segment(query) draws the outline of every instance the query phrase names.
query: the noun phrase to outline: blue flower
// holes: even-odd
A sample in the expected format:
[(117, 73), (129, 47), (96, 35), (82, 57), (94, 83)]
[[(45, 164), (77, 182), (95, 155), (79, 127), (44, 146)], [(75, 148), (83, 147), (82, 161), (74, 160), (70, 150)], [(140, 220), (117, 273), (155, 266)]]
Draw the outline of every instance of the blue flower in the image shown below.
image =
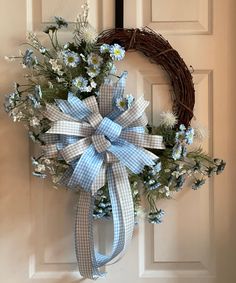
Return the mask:
[(155, 180), (156, 181), (152, 184), (149, 184), (148, 189), (149, 190), (154, 190), (158, 189), (161, 185), (160, 183)]
[(151, 176), (155, 176), (156, 175), (161, 171), (162, 167), (162, 166), (161, 162), (156, 162), (156, 165), (152, 166), (150, 169), (149, 173)]
[(157, 164), (153, 166), (153, 171), (154, 169), (155, 173), (159, 173), (161, 171), (162, 167), (162, 166), (161, 162), (158, 162)]
[(40, 85), (36, 85), (35, 88), (35, 96), (38, 102), (39, 101), (42, 99), (42, 93), (41, 86)]
[(33, 108), (37, 109), (41, 107), (42, 94), (41, 87), (40, 85), (36, 85), (35, 88), (34, 94), (28, 94), (27, 97), (28, 98), (30, 102), (33, 107)]
[(41, 107), (41, 106), (40, 102), (36, 99), (34, 95), (30, 94), (27, 95), (27, 96), (30, 102), (33, 107), (33, 108), (37, 109)]
[(101, 54), (108, 53), (110, 49), (110, 45), (108, 44), (104, 44), (100, 46), (100, 52)]
[(205, 184), (205, 180), (203, 179), (198, 179), (193, 183), (192, 188), (193, 190), (197, 190), (198, 189), (203, 185)]
[(66, 66), (74, 68), (79, 64), (80, 60), (80, 58), (78, 54), (72, 51), (66, 50), (62, 52), (63, 60)]
[(124, 58), (125, 54), (125, 49), (118, 44), (115, 44), (111, 46), (110, 49), (110, 55), (113, 60), (118, 61), (122, 60)]
[(104, 203), (100, 203), (99, 202), (98, 207), (104, 209), (106, 206), (106, 204)]
[(4, 104), (5, 110), (7, 113), (11, 111), (15, 106), (16, 108), (17, 103), (21, 100), (19, 92), (16, 89), (16, 91), (8, 95), (7, 94), (5, 98), (5, 102)]
[(108, 196), (105, 195), (102, 189), (100, 189), (95, 196), (95, 200), (93, 213), (93, 217), (94, 219), (109, 218), (112, 216), (112, 209), (110, 201)]
[(131, 95), (127, 95), (126, 99), (127, 103), (127, 106), (129, 109), (132, 105), (134, 101), (134, 97), (130, 94)]
[(135, 98), (131, 95), (128, 95), (126, 98), (122, 97), (117, 98), (115, 102), (116, 107), (121, 111), (124, 111), (128, 109), (132, 106), (134, 99)]
[(155, 184), (156, 182), (156, 180), (155, 179), (151, 179), (148, 181), (148, 185), (151, 186)]
[(172, 156), (172, 158), (175, 160), (177, 160), (181, 158), (182, 150), (182, 145), (178, 143), (173, 147)]
[(185, 136), (187, 144), (189, 144), (189, 145), (193, 143), (194, 135), (194, 129), (192, 128), (188, 128), (185, 134)]
[(206, 171), (206, 172), (208, 176), (209, 177), (210, 177), (216, 174), (217, 172), (217, 168), (212, 166), (213, 167), (208, 167)]
[(148, 222), (154, 224), (158, 224), (162, 223), (163, 219), (163, 217), (165, 213), (162, 209), (159, 210), (154, 212), (150, 212), (148, 215)]
[(219, 161), (221, 162), (217, 165), (217, 169), (216, 173), (217, 175), (223, 172), (225, 168), (226, 164), (227, 163), (222, 160)]
[(177, 192), (181, 190), (182, 189), (185, 182), (185, 175), (183, 175), (185, 174), (181, 175), (177, 178), (176, 183), (176, 188), (175, 189)]
[(61, 17), (55, 16), (54, 18), (57, 25), (59, 29), (63, 27), (67, 27), (68, 25), (69, 24), (65, 21), (66, 20)]
[(81, 76), (79, 76), (72, 80), (72, 85), (74, 85), (78, 90), (82, 92), (86, 92), (87, 90), (88, 80)]
[(35, 65), (36, 61), (35, 59), (37, 58), (33, 58), (33, 50), (29, 49), (28, 48), (25, 52), (25, 54), (23, 56), (22, 60), (23, 66), (25, 66), (29, 68)]
[(183, 124), (182, 123), (179, 127), (180, 131), (185, 131), (186, 129), (185, 125)]

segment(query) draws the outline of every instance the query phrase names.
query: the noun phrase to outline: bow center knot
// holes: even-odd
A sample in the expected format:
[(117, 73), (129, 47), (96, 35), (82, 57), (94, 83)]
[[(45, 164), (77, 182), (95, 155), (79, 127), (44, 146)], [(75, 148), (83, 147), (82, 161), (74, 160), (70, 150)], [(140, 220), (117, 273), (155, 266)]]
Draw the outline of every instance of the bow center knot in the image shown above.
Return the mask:
[(111, 142), (115, 141), (120, 135), (123, 127), (118, 124), (109, 119), (110, 118), (105, 117), (101, 122), (98, 127), (95, 133), (96, 134), (92, 136), (92, 141), (98, 153), (100, 153), (104, 152), (107, 148), (111, 146)]
[(107, 148), (109, 148), (111, 144), (109, 140), (104, 137), (106, 136), (102, 135), (93, 135), (92, 137), (92, 141), (95, 148), (98, 153), (101, 153), (107, 150)]
[(96, 131), (96, 134), (99, 135), (104, 135), (108, 140), (112, 142), (116, 140), (120, 135), (123, 127), (118, 124), (109, 119), (110, 118), (105, 117), (101, 122), (98, 127)]

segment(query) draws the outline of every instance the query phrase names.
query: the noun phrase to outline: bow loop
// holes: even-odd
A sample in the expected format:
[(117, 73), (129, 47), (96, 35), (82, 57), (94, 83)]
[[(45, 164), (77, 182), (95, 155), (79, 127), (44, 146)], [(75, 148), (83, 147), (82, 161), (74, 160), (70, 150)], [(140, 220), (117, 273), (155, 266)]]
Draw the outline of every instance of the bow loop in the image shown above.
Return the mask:
[(66, 114), (78, 119), (83, 119), (92, 113), (90, 109), (77, 97), (72, 94), (74, 93), (69, 92), (68, 95), (68, 100), (57, 99), (56, 102), (58, 106), (61, 110), (63, 112)]

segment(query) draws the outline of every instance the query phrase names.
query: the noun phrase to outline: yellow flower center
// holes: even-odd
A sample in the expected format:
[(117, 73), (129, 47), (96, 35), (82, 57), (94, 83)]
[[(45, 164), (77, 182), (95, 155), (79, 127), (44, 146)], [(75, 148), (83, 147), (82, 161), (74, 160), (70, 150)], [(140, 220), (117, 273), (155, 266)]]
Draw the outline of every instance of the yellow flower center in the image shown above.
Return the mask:
[(123, 100), (119, 102), (120, 107), (124, 108), (126, 106), (126, 102)]
[(118, 49), (117, 49), (114, 51), (115, 55), (120, 55), (121, 53), (122, 52)]
[(69, 63), (73, 63), (74, 61), (74, 57), (68, 57), (68, 61)]
[(94, 65), (98, 64), (98, 60), (95, 56), (94, 58), (93, 56), (92, 61)]

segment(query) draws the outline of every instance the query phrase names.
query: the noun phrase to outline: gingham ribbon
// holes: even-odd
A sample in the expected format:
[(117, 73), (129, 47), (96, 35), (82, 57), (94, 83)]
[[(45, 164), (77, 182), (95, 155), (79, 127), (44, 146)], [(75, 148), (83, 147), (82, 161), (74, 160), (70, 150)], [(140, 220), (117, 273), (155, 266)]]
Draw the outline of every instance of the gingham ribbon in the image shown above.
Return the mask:
[[(116, 85), (106, 84), (101, 86), (98, 98), (98, 103), (94, 95), (82, 101), (70, 92), (67, 100), (56, 100), (56, 105), (47, 105), (45, 116), (52, 121), (51, 127), (44, 138), (46, 145), (44, 149), (46, 156), (65, 160), (70, 166), (62, 178), (61, 182), (68, 187), (75, 190), (80, 190), (76, 216), (75, 237), (76, 254), (80, 273), (84, 277), (94, 279), (104, 275), (98, 268), (118, 260), (125, 251), (132, 237), (134, 225), (134, 212), (132, 196), (126, 168), (137, 174), (141, 172), (146, 164), (150, 166), (155, 164), (153, 160), (158, 157), (143, 148), (164, 149), (161, 136), (149, 135), (144, 132), (144, 127), (148, 123), (144, 112), (148, 104), (142, 97), (135, 101), (131, 107), (125, 111), (120, 111), (114, 104), (117, 98), (123, 97), (126, 76), (125, 72)], [(98, 190), (105, 185), (107, 179), (113, 214), (114, 238), (112, 251), (109, 256), (96, 252), (94, 248), (93, 231), (93, 220), (94, 196)]]

